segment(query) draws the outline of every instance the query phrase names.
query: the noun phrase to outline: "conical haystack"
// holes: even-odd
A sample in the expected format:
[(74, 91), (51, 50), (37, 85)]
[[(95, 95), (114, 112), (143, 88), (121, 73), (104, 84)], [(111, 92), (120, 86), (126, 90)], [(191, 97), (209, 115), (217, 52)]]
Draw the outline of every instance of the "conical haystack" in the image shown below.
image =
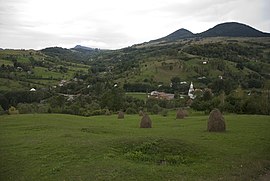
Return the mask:
[(180, 108), (177, 112), (176, 117), (176, 119), (184, 119), (185, 115), (185, 112), (181, 109)]
[(118, 119), (124, 119), (124, 112), (120, 111), (118, 113)]
[(224, 117), (223, 117), (221, 112), (217, 109), (213, 109), (210, 114), (209, 117), (207, 129), (210, 132), (222, 132), (226, 131), (226, 127)]
[(183, 110), (184, 116), (184, 117), (188, 117), (189, 114), (187, 110)]
[(152, 128), (152, 122), (150, 118), (147, 114), (144, 114), (141, 120), (140, 124), (140, 128)]

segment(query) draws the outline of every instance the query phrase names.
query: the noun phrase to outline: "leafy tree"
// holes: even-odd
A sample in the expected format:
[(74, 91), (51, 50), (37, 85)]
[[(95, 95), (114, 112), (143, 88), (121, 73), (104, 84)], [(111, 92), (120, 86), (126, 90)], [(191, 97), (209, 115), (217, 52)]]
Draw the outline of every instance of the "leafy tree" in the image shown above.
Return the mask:
[(158, 104), (154, 104), (156, 105), (153, 105), (151, 113), (152, 112), (154, 114), (158, 114), (162, 109)]
[(242, 113), (243, 111), (243, 104), (244, 98), (242, 97), (238, 97), (235, 95), (233, 94), (231, 94), (227, 96), (225, 100), (224, 106), (224, 110), (229, 112), (238, 113)]
[(126, 109), (126, 113), (129, 114), (136, 114), (137, 113), (136, 109), (130, 107)]
[(105, 93), (103, 95), (101, 99), (101, 106), (102, 108), (106, 108), (106, 107), (111, 110), (116, 111), (122, 109), (123, 109), (124, 101), (124, 91), (122, 89), (115, 87), (109, 90)]
[(36, 112), (35, 107), (33, 104), (23, 103), (19, 103), (17, 106), (18, 111), (22, 114), (32, 113)]
[(240, 62), (236, 64), (236, 68), (240, 70), (243, 70), (244, 69), (244, 65), (243, 62)]
[(168, 116), (168, 110), (166, 109), (164, 109), (161, 111), (161, 115), (165, 117)]
[(189, 85), (187, 84), (180, 83), (182, 82), (180, 78), (178, 77), (173, 77), (171, 80), (172, 86), (171, 86), (174, 91), (179, 92), (187, 92), (189, 88)]
[(0, 106), (5, 110), (7, 110), (9, 107), (9, 102), (7, 98), (4, 96), (6, 95), (0, 94)]
[(205, 89), (203, 92), (202, 99), (205, 101), (211, 100), (213, 96), (212, 91), (209, 89)]
[(251, 88), (261, 88), (262, 86), (262, 81), (257, 79), (251, 78), (253, 79), (249, 79), (248, 82), (248, 87)]
[(0, 106), (0, 115), (3, 115), (5, 112), (1, 105)]
[(66, 100), (64, 96), (60, 95), (52, 97), (51, 97), (49, 101), (51, 107), (53, 108), (60, 107), (58, 108), (63, 108), (65, 104)]
[(227, 94), (228, 94), (237, 87), (237, 82), (233, 81), (235, 80), (229, 79), (218, 79), (214, 81), (208, 86), (212, 89), (214, 93), (219, 93), (223, 91)]

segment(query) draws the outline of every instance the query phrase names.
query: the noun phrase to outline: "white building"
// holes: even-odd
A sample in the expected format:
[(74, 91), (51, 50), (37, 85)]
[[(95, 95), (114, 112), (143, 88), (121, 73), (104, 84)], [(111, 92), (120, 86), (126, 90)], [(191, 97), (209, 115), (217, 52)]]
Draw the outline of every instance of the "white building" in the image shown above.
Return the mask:
[(196, 98), (195, 97), (193, 93), (194, 93), (194, 89), (193, 84), (191, 81), (190, 87), (188, 92), (188, 96), (192, 99)]

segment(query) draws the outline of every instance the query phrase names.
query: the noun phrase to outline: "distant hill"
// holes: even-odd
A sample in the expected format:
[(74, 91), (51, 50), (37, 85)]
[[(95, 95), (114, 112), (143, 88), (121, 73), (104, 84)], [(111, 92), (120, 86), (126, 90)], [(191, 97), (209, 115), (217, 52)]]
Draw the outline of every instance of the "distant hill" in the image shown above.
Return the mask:
[(229, 22), (225, 23), (219, 24), (201, 33), (194, 34), (188, 30), (182, 28), (162, 38), (155, 40), (149, 41), (151, 42), (166, 41), (175, 41), (187, 38), (202, 37), (270, 37), (270, 33), (265, 33), (247, 25), (235, 22)]
[(195, 36), (195, 34), (194, 34), (188, 30), (187, 30), (183, 28), (180, 29), (162, 38), (155, 40), (153, 41), (164, 41), (162, 40), (169, 41), (174, 41), (179, 39), (190, 38)]
[(265, 33), (255, 29), (256, 28), (251, 27), (247, 25), (235, 22), (227, 22), (229, 23), (225, 23), (219, 24), (208, 30), (201, 33), (196, 34), (197, 36), (204, 37), (216, 37), (220, 36), (225, 37), (270, 37), (270, 33)]
[(89, 51), (90, 50), (78, 49), (70, 49), (59, 47), (51, 47), (43, 49), (42, 48), (41, 52), (48, 56), (61, 60), (68, 62), (74, 62), (78, 63), (79, 61), (81, 64), (82, 60), (87, 60), (88, 58), (88, 54), (92, 53), (93, 50)]
[(72, 49), (78, 50), (79, 49), (88, 50), (91, 51), (96, 49), (88, 47), (85, 46), (77, 45)]
[(84, 62), (86, 63), (92, 55), (99, 53), (101, 50), (78, 45), (73, 48), (69, 49), (60, 47), (49, 47), (41, 50), (41, 52), (48, 56), (62, 60), (68, 62), (73, 62), (80, 63)]

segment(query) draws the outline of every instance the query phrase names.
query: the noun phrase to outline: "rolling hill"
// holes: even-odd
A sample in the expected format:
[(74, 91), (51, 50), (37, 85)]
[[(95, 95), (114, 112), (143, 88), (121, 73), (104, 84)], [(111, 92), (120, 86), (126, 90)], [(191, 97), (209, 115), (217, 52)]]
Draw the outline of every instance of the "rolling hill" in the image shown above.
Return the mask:
[(180, 29), (162, 38), (155, 40), (153, 41), (173, 41), (179, 39), (190, 38), (195, 37), (195, 34), (194, 34), (190, 31), (183, 28)]
[(224, 23), (216, 25), (215, 27), (211, 28), (208, 30), (198, 34), (196, 34), (196, 36), (203, 37), (245, 37), (270, 37), (270, 35), (269, 33), (265, 33), (255, 29), (247, 25), (235, 22), (227, 22), (229, 23)]
[(87, 72), (90, 66), (80, 62), (83, 58), (74, 53), (70, 50), (57, 47), (58, 48), (49, 48), (45, 50), (38, 51), (34, 50), (0, 50), (0, 92), (6, 92), (14, 90), (29, 90), (34, 87), (39, 89), (44, 88), (55, 86), (59, 84), (61, 80), (72, 80), (78, 73)]
[[(93, 77), (104, 78), (117, 83), (121, 86), (128, 84), (136, 84), (149, 90), (154, 89), (159, 85), (169, 86), (172, 78), (178, 77), (183, 81), (189, 82), (193, 81), (197, 87), (208, 87), (221, 76), (225, 79), (233, 81), (235, 85), (239, 84), (246, 88), (259, 88), (264, 86), (270, 79), (270, 64), (269, 60), (270, 54), (270, 42), (269, 33), (264, 33), (244, 24), (236, 23), (222, 23), (204, 32), (198, 34), (194, 34), (186, 29), (181, 29), (172, 33), (167, 36), (151, 42), (137, 45), (117, 50), (106, 50), (94, 49), (79, 45), (71, 49), (67, 49), (59, 47), (51, 47), (43, 49), (39, 51), (29, 50), (0, 50), (0, 63), (2, 66), (1, 79), (3, 83), (0, 87), (4, 90), (11, 90), (15, 87), (21, 89), (29, 89), (33, 87), (42, 87), (53, 86), (63, 79), (71, 80), (76, 77), (84, 80), (87, 87), (87, 80)], [(18, 70), (19, 67), (23, 68), (24, 65), (25, 70)]]
[(200, 33), (194, 34), (190, 31), (182, 28), (162, 38), (155, 40), (149, 42), (169, 41), (175, 41), (188, 38), (196, 38), (217, 37), (270, 37), (270, 33), (265, 33), (258, 30), (254, 28), (244, 24), (236, 22), (225, 22), (227, 23), (222, 23), (215, 26), (205, 31)]

